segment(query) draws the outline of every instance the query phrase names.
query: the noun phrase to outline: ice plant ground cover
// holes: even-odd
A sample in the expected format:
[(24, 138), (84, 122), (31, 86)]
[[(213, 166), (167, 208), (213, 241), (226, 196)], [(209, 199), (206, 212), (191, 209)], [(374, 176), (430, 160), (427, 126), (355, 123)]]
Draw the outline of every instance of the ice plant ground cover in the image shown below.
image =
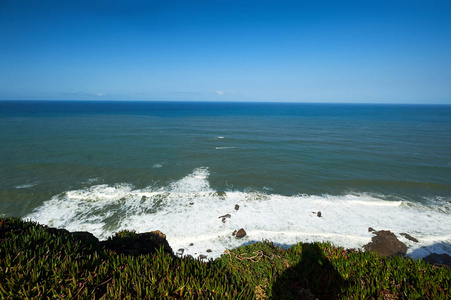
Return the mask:
[[(290, 299), (298, 297), (313, 297), (321, 299), (340, 298), (372, 298), (447, 299), (451, 291), (451, 268), (433, 266), (421, 260), (400, 257), (384, 258), (374, 253), (346, 249), (327, 243), (300, 243), (285, 249), (266, 241), (228, 250), (220, 258), (206, 262), (190, 258), (179, 258), (158, 248), (153, 254), (131, 254), (118, 253), (99, 244), (32, 222), (28, 222), (15, 218), (2, 218), (0, 222), (0, 295), (3, 299), (29, 298), (140, 298), (144, 299), (165, 298), (250, 299)], [(130, 242), (135, 237), (135, 232), (121, 232), (110, 238), (110, 244), (117, 245)]]

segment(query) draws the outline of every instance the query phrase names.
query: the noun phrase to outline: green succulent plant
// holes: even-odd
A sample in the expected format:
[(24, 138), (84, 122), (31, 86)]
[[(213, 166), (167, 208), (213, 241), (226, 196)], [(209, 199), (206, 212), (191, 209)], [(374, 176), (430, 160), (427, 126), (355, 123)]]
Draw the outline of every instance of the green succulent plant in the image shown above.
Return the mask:
[[(327, 243), (300, 243), (285, 249), (267, 241), (252, 244), (226, 251), (220, 258), (206, 262), (190, 258), (179, 258), (166, 252), (161, 248), (150, 254), (135, 254), (119, 253), (101, 244), (81, 239), (63, 230), (58, 230), (16, 218), (1, 218), (0, 223), (0, 299), (117, 299), (305, 299), (371, 299), (450, 299), (451, 289), (451, 268), (433, 266), (422, 261), (399, 257), (384, 258), (374, 253), (346, 249)], [(108, 240), (119, 242), (138, 238), (135, 231), (121, 231)]]

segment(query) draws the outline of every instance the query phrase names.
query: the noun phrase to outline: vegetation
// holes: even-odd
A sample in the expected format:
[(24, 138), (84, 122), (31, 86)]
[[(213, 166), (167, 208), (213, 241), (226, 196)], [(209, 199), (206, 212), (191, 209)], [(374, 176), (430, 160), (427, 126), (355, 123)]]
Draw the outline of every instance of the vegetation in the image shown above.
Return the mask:
[[(226, 251), (224, 255), (213, 261), (205, 262), (189, 258), (178, 258), (160, 248), (155, 253), (139, 254), (119, 253), (115, 250), (122, 240), (126, 243), (136, 238), (135, 232), (121, 232), (103, 244), (30, 222), (24, 222), (16, 218), (2, 218), (0, 222), (0, 297), (7, 299), (22, 299), (71, 298), (94, 299), (159, 299), (163, 298), (190, 299), (343, 299), (450, 299), (451, 269), (429, 265), (421, 260), (416, 261), (399, 257), (383, 258), (374, 253), (347, 250), (327, 243), (297, 244), (287, 250), (268, 242), (257, 243)], [(116, 248), (104, 246), (111, 244)]]

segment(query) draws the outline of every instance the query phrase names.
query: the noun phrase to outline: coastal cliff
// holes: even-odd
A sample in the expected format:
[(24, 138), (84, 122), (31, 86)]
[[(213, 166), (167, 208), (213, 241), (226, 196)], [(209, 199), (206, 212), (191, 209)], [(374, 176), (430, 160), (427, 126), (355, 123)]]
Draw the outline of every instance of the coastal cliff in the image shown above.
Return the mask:
[(399, 298), (424, 298), (445, 299), (449, 297), (451, 284), (451, 269), (445, 265), (431, 265), (422, 260), (414, 260), (397, 255), (389, 257), (382, 256), (373, 251), (365, 252), (337, 247), (329, 243), (297, 244), (285, 249), (268, 241), (246, 245), (232, 250), (226, 250), (220, 258), (208, 261), (176, 256), (162, 232), (137, 233), (132, 231), (119, 232), (105, 241), (99, 241), (88, 232), (70, 232), (12, 218), (2, 218), (0, 222), (0, 297), (5, 299), (28, 298), (127, 298), (152, 299), (156, 298), (235, 299), (329, 299), (355, 297), (392, 299)]

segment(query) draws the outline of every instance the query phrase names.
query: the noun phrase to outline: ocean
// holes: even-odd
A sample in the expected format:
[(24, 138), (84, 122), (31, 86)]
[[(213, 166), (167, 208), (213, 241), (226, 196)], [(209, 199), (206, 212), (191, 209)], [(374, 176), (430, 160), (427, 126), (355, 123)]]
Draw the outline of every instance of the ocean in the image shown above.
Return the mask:
[[(184, 255), (218, 257), (227, 249), (266, 239), (287, 247), (298, 242), (331, 241), (336, 245), (351, 248), (359, 248), (371, 241), (372, 234), (367, 229), (390, 230), (409, 247), (408, 255), (415, 258), (425, 256), (432, 252), (451, 254), (451, 105), (323, 104), (293, 103), (159, 102), (101, 101), (0, 101), (0, 217), (15, 216), (71, 231), (89, 231), (102, 240), (123, 229), (141, 232), (159, 230), (165, 233), (174, 251), (183, 249)], [(231, 233), (243, 227), (248, 234), (238, 240)], [(399, 233), (407, 233), (418, 239), (418, 243), (406, 239)]]

